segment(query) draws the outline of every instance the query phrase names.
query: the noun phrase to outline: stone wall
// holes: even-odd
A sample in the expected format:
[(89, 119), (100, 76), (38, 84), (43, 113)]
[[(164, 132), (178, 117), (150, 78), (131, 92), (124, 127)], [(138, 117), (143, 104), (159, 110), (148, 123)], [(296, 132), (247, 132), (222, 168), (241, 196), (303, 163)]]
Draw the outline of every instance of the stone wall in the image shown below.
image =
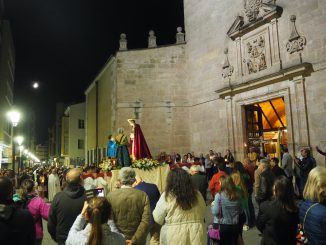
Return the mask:
[[(202, 0), (184, 0), (187, 65), (187, 81), (191, 84), (189, 88), (189, 95), (191, 107), (190, 115), (191, 147), (196, 153), (205, 152), (210, 148), (220, 151), (230, 148), (237, 153), (239, 159), (243, 158), (245, 151), (244, 146), (244, 135), (243, 104), (260, 101), (264, 99), (285, 96), (286, 104), (290, 143), (293, 155), (302, 146), (314, 147), (316, 145), (326, 148), (326, 133), (324, 129), (326, 106), (322, 95), (326, 93), (326, 87), (324, 82), (326, 63), (325, 53), (326, 43), (326, 2), (322, 0), (294, 1), (279, 0), (275, 3), (283, 10), (266, 24), (253, 28), (239, 39), (232, 40), (227, 34), (238, 15), (243, 14), (244, 5), (242, 0), (224, 1)], [(243, 60), (238, 57), (245, 54), (247, 42), (253, 41), (252, 37), (260, 33), (264, 35), (266, 47), (266, 68), (254, 74), (249, 74)], [(291, 15), (296, 15), (295, 23), (298, 34), (306, 38), (306, 44), (302, 50), (290, 54), (286, 48), (290, 37), (293, 23), (289, 20)], [(228, 47), (227, 57), (230, 64), (235, 69), (230, 77), (222, 78), (222, 67), (225, 63), (226, 55), (222, 52)], [(299, 68), (305, 70), (301, 72), (292, 70), (294, 66), (302, 66), (305, 62), (312, 67)], [(233, 88), (240, 85), (244, 88), (234, 94)], [(214, 93), (229, 88), (229, 94)], [(256, 80), (262, 83), (254, 87), (249, 84)], [(262, 79), (265, 75), (271, 77), (269, 81)], [(321, 163), (323, 158), (314, 154)], [(239, 42), (242, 42), (242, 50), (239, 50)], [(290, 67), (291, 74), (286, 73)], [(274, 1), (262, 1), (265, 3)], [(247, 82), (248, 86), (242, 85)]]
[(157, 157), (160, 152), (165, 152), (170, 153), (174, 151), (179, 152), (184, 152), (189, 151), (190, 146), (189, 123), (189, 118), (188, 89), (190, 85), (185, 78), (185, 48), (183, 44), (149, 49), (122, 51), (117, 53), (117, 95), (116, 128), (120, 127), (124, 127), (128, 135), (130, 130), (127, 120), (129, 118), (137, 118), (136, 122), (140, 124), (150, 149), (153, 157)]

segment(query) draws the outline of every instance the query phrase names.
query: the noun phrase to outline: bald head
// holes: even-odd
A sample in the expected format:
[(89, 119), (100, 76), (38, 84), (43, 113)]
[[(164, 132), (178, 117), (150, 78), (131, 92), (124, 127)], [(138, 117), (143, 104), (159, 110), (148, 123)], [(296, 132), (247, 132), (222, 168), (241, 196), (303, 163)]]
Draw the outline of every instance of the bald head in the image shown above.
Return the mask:
[(81, 184), (81, 180), (80, 176), (81, 174), (81, 170), (77, 168), (74, 168), (69, 170), (66, 176), (66, 180), (69, 185), (74, 185)]

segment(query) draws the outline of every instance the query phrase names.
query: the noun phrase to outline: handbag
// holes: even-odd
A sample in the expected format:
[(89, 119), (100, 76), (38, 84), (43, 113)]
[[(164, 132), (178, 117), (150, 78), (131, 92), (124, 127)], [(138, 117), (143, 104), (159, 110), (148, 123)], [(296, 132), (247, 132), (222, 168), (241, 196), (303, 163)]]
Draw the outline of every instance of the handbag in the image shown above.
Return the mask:
[[(208, 234), (209, 238), (216, 240), (220, 240), (220, 227), (216, 228), (214, 228), (212, 224), (210, 226), (209, 224), (208, 230)], [(220, 196), (219, 203), (219, 220), (222, 216), (222, 207), (221, 198)], [(213, 222), (214, 224), (214, 219)]]
[(307, 210), (304, 217), (303, 223), (298, 225), (297, 236), (296, 234), (297, 245), (306, 244), (308, 243), (308, 240), (304, 230), (305, 223), (307, 215), (311, 208), (312, 208), (317, 205), (318, 205), (318, 203), (314, 203), (316, 204), (311, 205)]

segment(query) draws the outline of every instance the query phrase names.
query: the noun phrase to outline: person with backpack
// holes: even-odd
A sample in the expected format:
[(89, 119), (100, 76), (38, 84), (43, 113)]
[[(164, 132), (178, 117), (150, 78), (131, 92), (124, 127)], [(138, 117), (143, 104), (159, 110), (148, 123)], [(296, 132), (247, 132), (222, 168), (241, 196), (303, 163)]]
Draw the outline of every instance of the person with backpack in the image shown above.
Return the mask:
[(50, 205), (46, 203), (43, 199), (38, 196), (37, 195), (34, 190), (34, 183), (31, 179), (27, 179), (22, 182), (21, 186), (20, 195), (21, 208), (26, 209), (30, 212), (34, 219), (35, 225), (36, 239), (34, 244), (37, 245), (41, 245), (42, 243), (43, 235), (42, 218), (46, 220), (48, 220), (49, 211), (50, 209)]

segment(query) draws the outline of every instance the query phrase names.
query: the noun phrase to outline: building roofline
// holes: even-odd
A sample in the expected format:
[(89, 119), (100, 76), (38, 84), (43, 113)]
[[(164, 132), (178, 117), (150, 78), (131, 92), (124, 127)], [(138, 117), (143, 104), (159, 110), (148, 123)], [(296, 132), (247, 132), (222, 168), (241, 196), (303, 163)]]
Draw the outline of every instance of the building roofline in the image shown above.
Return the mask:
[(98, 79), (105, 71), (107, 67), (111, 65), (116, 58), (114, 55), (111, 55), (107, 60), (106, 62), (100, 70), (98, 74), (95, 77), (92, 82), (85, 91), (84, 94), (87, 95), (95, 85), (95, 83)]

